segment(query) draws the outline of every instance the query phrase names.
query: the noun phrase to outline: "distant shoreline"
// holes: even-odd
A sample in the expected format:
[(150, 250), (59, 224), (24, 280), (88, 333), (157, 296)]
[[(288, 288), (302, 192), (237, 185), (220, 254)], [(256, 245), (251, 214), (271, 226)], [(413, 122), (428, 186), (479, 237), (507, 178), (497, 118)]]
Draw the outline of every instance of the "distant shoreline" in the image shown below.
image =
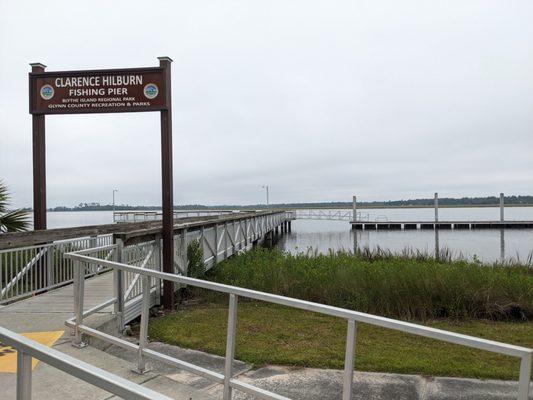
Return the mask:
[[(310, 205), (294, 206), (270, 205), (267, 209), (276, 210), (280, 209), (285, 210), (308, 209), (353, 209), (350, 203), (345, 205), (326, 205), (314, 206)], [(207, 207), (175, 208), (174, 211), (208, 211), (217, 210), (226, 211), (230, 210), (249, 211), (263, 209), (267, 208), (264, 206), (250, 207), (241, 206), (231, 207)], [(357, 204), (357, 210), (366, 209), (433, 209), (434, 205), (373, 205)], [(439, 204), (439, 209), (452, 208), (499, 208), (498, 204), (475, 204), (453, 205)], [(99, 209), (85, 209), (81, 208), (61, 209), (60, 210), (52, 209), (47, 210), (47, 212), (92, 212), (96, 211), (103, 212), (109, 212), (113, 210), (103, 207)], [(161, 208), (154, 207), (149, 209), (138, 209), (134, 208), (128, 209), (116, 209), (116, 212), (146, 212), (161, 211)], [(505, 208), (533, 207), (533, 204), (506, 204)], [(32, 211), (30, 208), (25, 211)]]

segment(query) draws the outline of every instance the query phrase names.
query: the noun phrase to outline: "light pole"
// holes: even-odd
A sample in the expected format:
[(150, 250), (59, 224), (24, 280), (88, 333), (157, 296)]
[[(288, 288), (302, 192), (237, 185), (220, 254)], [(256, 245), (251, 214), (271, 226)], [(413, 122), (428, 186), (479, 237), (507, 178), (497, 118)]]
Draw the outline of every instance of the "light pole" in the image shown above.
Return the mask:
[(266, 203), (268, 209), (269, 203), (269, 187), (270, 186), (266, 185), (261, 187), (264, 189), (266, 189)]
[(112, 206), (113, 212), (113, 222), (115, 222), (115, 192), (118, 192), (118, 189), (113, 189), (113, 202)]

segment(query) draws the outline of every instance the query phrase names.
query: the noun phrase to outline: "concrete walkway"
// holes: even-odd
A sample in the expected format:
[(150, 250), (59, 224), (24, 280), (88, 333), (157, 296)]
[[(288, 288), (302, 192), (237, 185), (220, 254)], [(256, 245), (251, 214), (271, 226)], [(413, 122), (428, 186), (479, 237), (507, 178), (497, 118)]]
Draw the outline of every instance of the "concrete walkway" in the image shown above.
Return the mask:
[[(132, 372), (133, 364), (121, 358), (90, 346), (83, 349), (73, 348), (70, 343), (70, 331), (65, 326), (64, 321), (73, 316), (73, 286), (69, 285), (59, 289), (0, 308), (0, 325), (15, 332), (20, 333), (64, 330), (64, 334), (54, 345), (55, 349), (127, 379), (151, 388), (176, 399), (187, 399), (210, 400), (211, 396), (186, 384), (174, 381), (157, 371), (139, 375)], [(32, 384), (33, 399), (51, 400), (78, 399), (101, 400), (113, 398), (111, 394), (40, 362), (33, 371)], [(85, 309), (89, 309), (111, 298), (113, 294), (112, 272), (85, 280)], [(12, 373), (0, 373), (0, 399), (16, 399), (16, 375)], [(100, 312), (100, 316), (110, 315), (111, 308)]]
[[(518, 383), (509, 381), (466, 379), (442, 377), (427, 377), (416, 375), (392, 374), (355, 371), (352, 400), (450, 400), (454, 399), (471, 400), (516, 400), (518, 393)], [(337, 400), (342, 398), (343, 371), (338, 370), (269, 366), (257, 369), (247, 363), (235, 362), (234, 369), (239, 380), (296, 400)], [(185, 384), (218, 400), (222, 400), (222, 386), (191, 373), (173, 368), (165, 364), (151, 362), (153, 370), (175, 382)], [(153, 342), (148, 345), (154, 350), (214, 371), (223, 372), (224, 358), (201, 352), (182, 348), (158, 342)], [(127, 360), (133, 364), (136, 355), (116, 347), (110, 347), (107, 352)], [(233, 398), (237, 400), (253, 400), (252, 396), (235, 391)], [(529, 397), (533, 400), (533, 383)]]

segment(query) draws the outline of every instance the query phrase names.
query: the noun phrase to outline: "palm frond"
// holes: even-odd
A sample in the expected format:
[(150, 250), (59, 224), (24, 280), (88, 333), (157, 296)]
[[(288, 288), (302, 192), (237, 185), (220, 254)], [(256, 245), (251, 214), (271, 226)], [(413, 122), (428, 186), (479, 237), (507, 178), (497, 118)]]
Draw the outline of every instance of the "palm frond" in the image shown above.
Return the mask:
[(1, 182), (0, 180), (0, 213), (5, 213), (10, 199), (9, 193), (7, 187), (2, 180)]
[(14, 210), (0, 216), (0, 232), (4, 233), (7, 232), (16, 232), (28, 230), (30, 222), (28, 218), (28, 213), (22, 210)]

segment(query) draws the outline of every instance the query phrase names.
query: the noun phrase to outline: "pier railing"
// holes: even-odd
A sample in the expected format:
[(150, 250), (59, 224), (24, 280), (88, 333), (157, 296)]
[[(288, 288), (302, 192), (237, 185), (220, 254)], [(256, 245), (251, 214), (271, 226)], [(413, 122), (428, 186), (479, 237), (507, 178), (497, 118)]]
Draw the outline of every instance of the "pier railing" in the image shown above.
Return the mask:
[[(113, 214), (113, 221), (121, 223), (128, 222), (133, 222), (156, 221), (162, 220), (162, 211), (115, 211)], [(233, 210), (174, 210), (174, 219), (193, 217), (209, 216), (228, 215), (240, 212)]]
[[(258, 214), (238, 214), (217, 219), (198, 222), (182, 223), (174, 232), (174, 273), (188, 276), (188, 270), (187, 247), (192, 242), (197, 242), (201, 253), (204, 270), (208, 270), (218, 263), (239, 252), (248, 248), (262, 239), (269, 240), (276, 229), (281, 229), (287, 221), (291, 219), (290, 213), (283, 211)], [(114, 250), (117, 258), (111, 259), (130, 265), (153, 270), (160, 270), (162, 256), (161, 233), (141, 230), (134, 232), (114, 235), (115, 246), (105, 246), (98, 249), (89, 249), (83, 252), (94, 256), (91, 252), (97, 251), (101, 252)], [(142, 291), (142, 283), (138, 275), (126, 272), (120, 275), (117, 292), (121, 300), (121, 325), (125, 324), (141, 315)], [(159, 305), (161, 287), (160, 282), (152, 281), (151, 286), (150, 306)]]
[[(73, 282), (72, 261), (64, 257), (64, 253), (97, 248), (99, 252), (90, 254), (103, 259), (123, 262), (132, 265), (154, 269), (160, 267), (161, 253), (161, 226), (153, 222), (139, 222), (135, 223), (59, 229), (32, 232), (10, 235), (8, 239), (0, 244), (8, 248), (0, 249), (0, 305), (38, 294)], [(176, 223), (174, 233), (175, 272), (187, 275), (188, 270), (187, 247), (190, 242), (197, 241), (201, 250), (204, 266), (206, 270), (219, 262), (244, 249), (264, 238), (269, 239), (274, 231), (283, 228), (284, 224), (292, 218), (290, 212), (282, 211), (237, 212), (229, 212), (225, 215), (190, 217)], [(122, 285), (125, 324), (140, 315), (140, 281), (130, 274), (124, 274)], [(64, 230), (69, 236), (80, 232), (91, 235), (62, 240), (57, 239)], [(87, 277), (106, 271), (105, 267), (99, 266), (86, 269)], [(123, 227), (115, 235), (91, 233), (110, 229), (116, 233), (118, 228)], [(15, 247), (17, 243), (44, 243), (51, 236), (53, 241), (43, 244), (35, 244)], [(153, 305), (158, 304), (160, 290), (153, 294)], [(114, 242), (119, 247), (111, 246)]]
[(30, 400), (32, 396), (32, 358), (37, 359), (55, 368), (115, 395), (125, 399), (138, 400), (170, 400), (170, 398), (87, 363), (27, 338), (4, 328), (0, 326), (0, 342), (11, 347), (17, 351), (17, 362), (16, 395), (17, 400)]
[[(532, 349), (479, 338), (388, 318), (355, 311), (247, 289), (133, 266), (122, 263), (104, 260), (75, 252), (65, 255), (75, 262), (75, 304), (75, 317), (65, 321), (67, 325), (75, 330), (74, 345), (82, 346), (82, 334), (92, 336), (137, 353), (137, 368), (140, 373), (146, 370), (146, 360), (151, 358), (196, 374), (224, 385), (223, 400), (232, 399), (232, 390), (236, 389), (263, 399), (287, 400), (288, 398), (265, 390), (240, 381), (234, 377), (233, 365), (235, 349), (238, 297), (263, 301), (327, 315), (344, 319), (347, 323), (343, 388), (343, 400), (349, 400), (352, 396), (357, 324), (364, 323), (451, 343), (520, 358), (520, 366), (517, 399), (528, 400), (532, 355)], [(223, 374), (212, 371), (147, 348), (148, 341), (147, 336), (152, 287), (153, 282), (166, 280), (181, 285), (187, 285), (229, 294), (229, 307), (226, 344), (225, 368)], [(104, 333), (84, 325), (83, 321), (88, 315), (117, 302), (116, 297), (100, 305), (84, 312), (84, 270), (91, 265), (102, 265), (113, 270), (117, 273), (128, 273), (137, 274), (142, 282), (142, 301), (139, 340), (138, 345)]]
[[(344, 209), (298, 209), (293, 211), (293, 217), (296, 219), (321, 220), (330, 220), (347, 221), (349, 222), (354, 220), (354, 215), (352, 210)], [(369, 213), (356, 212), (356, 216), (355, 220), (360, 221), (369, 221)]]
[[(0, 250), (0, 305), (43, 292), (73, 282), (72, 261), (64, 257), (64, 253), (85, 249), (97, 247), (112, 243), (112, 235), (102, 235), (100, 236), (86, 237), (74, 239), (56, 241), (52, 243), (9, 249)], [(87, 277), (104, 271), (104, 267), (93, 266), (85, 271)], [(113, 255), (109, 251), (104, 254), (97, 255), (108, 259)]]

